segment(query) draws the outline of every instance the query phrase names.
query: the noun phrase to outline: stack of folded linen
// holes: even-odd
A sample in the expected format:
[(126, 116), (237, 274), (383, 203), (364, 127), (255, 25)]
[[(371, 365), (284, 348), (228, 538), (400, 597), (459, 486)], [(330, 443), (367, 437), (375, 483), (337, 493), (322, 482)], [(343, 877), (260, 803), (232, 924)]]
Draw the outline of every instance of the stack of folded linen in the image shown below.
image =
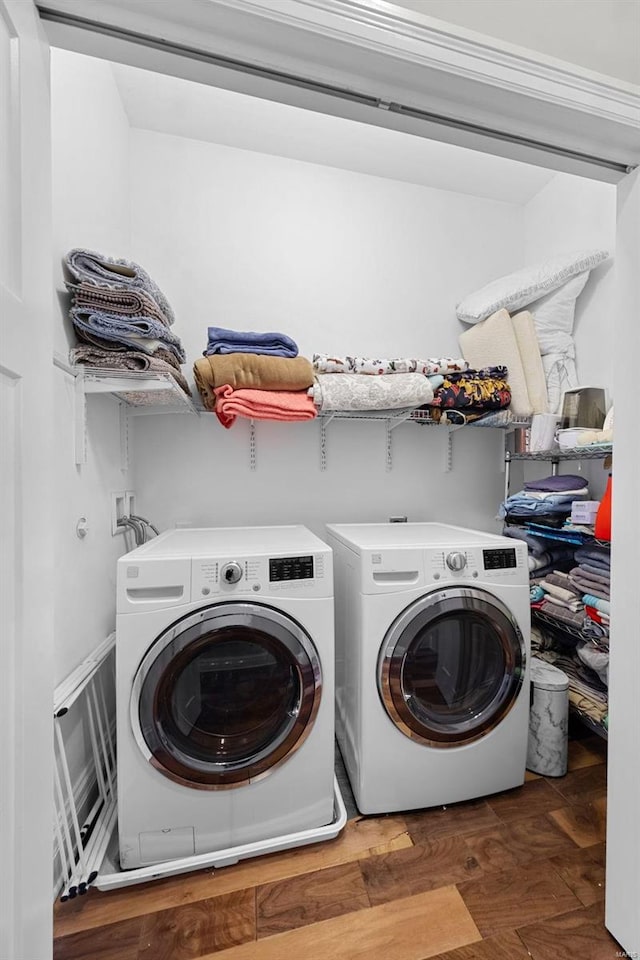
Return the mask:
[(509, 497), (501, 504), (500, 515), (509, 523), (521, 524), (535, 521), (537, 525), (548, 525), (552, 527), (562, 527), (566, 518), (571, 514), (572, 504), (575, 500), (587, 499), (589, 494), (587, 481), (583, 477), (575, 475), (552, 475), (540, 480), (525, 482), (523, 490)]
[(511, 392), (508, 380), (508, 371), (506, 366), (492, 366), (479, 369), (466, 369), (466, 371), (445, 373), (443, 382), (434, 392), (433, 400), (428, 405), (433, 418), (437, 420), (442, 419), (445, 413), (448, 421), (464, 423), (472, 422), (497, 411), (503, 411), (511, 404)]
[(579, 591), (575, 589), (567, 573), (560, 570), (553, 570), (544, 574), (544, 578), (537, 582), (538, 588), (543, 592), (540, 600), (532, 605), (534, 609), (539, 609), (548, 616), (573, 627), (577, 630), (581, 630), (584, 620), (584, 605)]
[(433, 402), (434, 389), (442, 385), (444, 376), (468, 369), (463, 358), (408, 358), (380, 359), (357, 356), (333, 356), (315, 353), (313, 357), (314, 383), (309, 392), (317, 409), (324, 412), (342, 411), (359, 412), (409, 411)]
[(313, 367), (308, 360), (299, 356), (297, 344), (286, 334), (245, 332), (210, 326), (208, 330), (208, 343), (202, 359), (196, 360), (193, 367), (194, 378), (205, 409), (214, 412), (223, 426), (230, 428), (237, 418), (288, 421), (313, 419), (317, 414), (312, 399), (306, 394), (314, 379)]
[(186, 394), (190, 395), (190, 389), (179, 367), (186, 359), (180, 338), (170, 330), (174, 320), (174, 314), (164, 294), (143, 268), (135, 262), (109, 257), (86, 249), (74, 248), (65, 256), (64, 265), (73, 279), (64, 283), (73, 297), (70, 317), (80, 344), (71, 351), (72, 363), (99, 368), (157, 372), (169, 375)]
[(581, 592), (587, 616), (592, 622), (602, 628), (606, 628), (608, 638), (608, 632), (610, 613), (610, 548), (594, 545), (589, 545), (582, 547), (575, 551), (575, 558), (579, 563), (570, 572), (570, 579), (575, 589)]

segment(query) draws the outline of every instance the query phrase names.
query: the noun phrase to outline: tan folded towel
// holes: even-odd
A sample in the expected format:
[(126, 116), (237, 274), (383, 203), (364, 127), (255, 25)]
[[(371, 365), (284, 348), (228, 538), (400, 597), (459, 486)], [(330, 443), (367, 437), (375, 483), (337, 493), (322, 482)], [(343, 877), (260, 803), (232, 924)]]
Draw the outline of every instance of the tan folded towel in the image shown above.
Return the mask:
[(206, 409), (214, 410), (216, 400), (214, 389), (224, 385), (228, 385), (235, 389), (256, 389), (272, 391), (293, 391), (304, 390), (314, 383), (314, 372), (310, 361), (303, 357), (288, 358), (254, 354), (233, 353), (207, 356), (195, 361), (193, 371), (196, 384)]

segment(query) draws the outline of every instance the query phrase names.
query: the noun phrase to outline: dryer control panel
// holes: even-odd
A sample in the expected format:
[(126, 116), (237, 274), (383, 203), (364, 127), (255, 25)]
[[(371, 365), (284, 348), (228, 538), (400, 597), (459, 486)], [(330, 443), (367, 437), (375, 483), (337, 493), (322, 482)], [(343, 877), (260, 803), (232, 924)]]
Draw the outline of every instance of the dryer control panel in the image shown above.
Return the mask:
[(331, 553), (314, 553), (302, 555), (282, 555), (267, 557), (236, 557), (208, 559), (193, 559), (192, 564), (192, 600), (249, 594), (256, 598), (274, 596), (310, 597), (331, 596), (333, 591)]
[(514, 543), (514, 547), (469, 547), (457, 546), (453, 550), (431, 549), (426, 552), (426, 569), (431, 578), (436, 581), (480, 580), (485, 581), (497, 580), (516, 583), (528, 581), (528, 570), (526, 545)]

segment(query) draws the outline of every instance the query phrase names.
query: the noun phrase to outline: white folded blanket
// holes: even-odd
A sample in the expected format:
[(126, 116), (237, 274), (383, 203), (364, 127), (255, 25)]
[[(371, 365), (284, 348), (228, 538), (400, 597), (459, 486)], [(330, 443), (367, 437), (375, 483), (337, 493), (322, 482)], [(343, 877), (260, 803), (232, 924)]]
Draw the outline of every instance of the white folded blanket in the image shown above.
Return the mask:
[(402, 376), (393, 375), (367, 376), (337, 373), (317, 376), (309, 392), (320, 411), (351, 411), (382, 410), (421, 406), (430, 403), (433, 399), (433, 391), (429, 380), (420, 373), (408, 373)]

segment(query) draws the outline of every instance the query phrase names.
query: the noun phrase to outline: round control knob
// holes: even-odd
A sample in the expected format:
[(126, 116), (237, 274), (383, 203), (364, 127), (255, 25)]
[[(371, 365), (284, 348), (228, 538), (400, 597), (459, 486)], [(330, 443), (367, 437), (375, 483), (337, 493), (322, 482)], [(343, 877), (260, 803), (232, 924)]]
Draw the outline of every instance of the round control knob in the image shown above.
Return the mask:
[(240, 566), (237, 562), (231, 562), (223, 565), (221, 572), (221, 578), (225, 583), (232, 584), (237, 583), (242, 577), (242, 570)]
[(451, 552), (446, 558), (446, 563), (450, 570), (455, 571), (461, 571), (466, 567), (467, 561), (465, 554), (458, 552)]

